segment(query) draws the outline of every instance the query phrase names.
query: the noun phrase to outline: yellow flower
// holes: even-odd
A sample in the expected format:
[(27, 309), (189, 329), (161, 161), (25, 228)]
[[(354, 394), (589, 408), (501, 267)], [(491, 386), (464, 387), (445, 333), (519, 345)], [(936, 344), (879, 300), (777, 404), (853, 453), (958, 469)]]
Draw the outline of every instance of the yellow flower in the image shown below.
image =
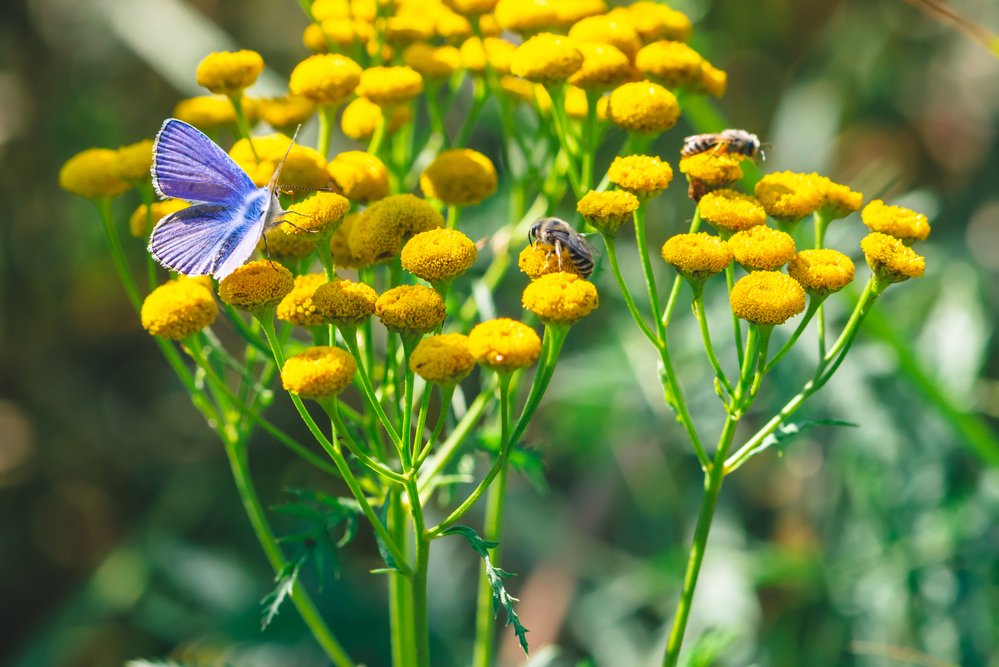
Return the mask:
[(378, 296), (374, 289), (367, 284), (340, 279), (336, 279), (318, 287), (312, 295), (312, 302), (318, 312), (328, 321), (338, 327), (353, 328), (365, 322), (375, 311), (375, 306)]
[[(567, 114), (570, 118), (582, 119), (586, 118), (589, 105), (586, 92), (581, 88), (568, 84), (565, 88), (565, 98), (564, 107)], [(537, 84), (540, 93), (549, 98), (549, 107), (550, 105), (550, 98), (543, 86)], [(598, 117), (602, 120), (606, 120), (606, 114), (600, 114), (598, 110)]]
[(901, 240), (880, 232), (872, 232), (862, 239), (861, 246), (868, 264), (876, 275), (877, 279), (884, 283), (892, 283), (901, 282), (911, 278), (921, 277), (925, 271), (925, 259), (914, 251)]
[(328, 52), (330, 43), (341, 49), (349, 49), (359, 44), (365, 45), (373, 38), (375, 31), (373, 24), (364, 20), (353, 20), (348, 16), (331, 19), (324, 19), (318, 24), (313, 23), (305, 28), (302, 38), (303, 45), (310, 50), (319, 53)]
[(520, 322), (507, 318), (498, 318), (477, 324), (469, 334), (469, 347), (477, 362), (497, 371), (511, 371), (532, 365), (539, 357), (542, 343), (536, 332), (530, 327)]
[(350, 252), (349, 243), (349, 236), (355, 222), (363, 217), (363, 213), (353, 213), (346, 216), (338, 229), (332, 235), (330, 239), (330, 246), (334, 262), (338, 267), (349, 268), (360, 268), (367, 265), (362, 259), (355, 256)]
[(623, 190), (599, 192), (591, 190), (578, 201), (577, 210), (586, 220), (590, 224), (604, 234), (613, 236), (618, 230), (632, 215), (640, 206), (639, 200), (635, 195)]
[(499, 0), (495, 8), (495, 18), (500, 28), (523, 34), (531, 34), (556, 25), (558, 19), (554, 5), (547, 0)]
[(758, 200), (751, 196), (729, 189), (720, 189), (705, 194), (698, 203), (697, 207), (701, 217), (724, 234), (746, 230), (752, 227), (766, 224), (766, 212)]
[(338, 154), (328, 165), (327, 169), (336, 187), (347, 199), (366, 204), (383, 198), (388, 195), (389, 189), (388, 170), (380, 158), (363, 151), (345, 151)]
[(148, 139), (133, 144), (119, 148), (113, 168), (116, 176), (122, 180), (135, 184), (150, 179), (151, 174), (153, 141)]
[(452, 10), (461, 14), (471, 15), (475, 16), (485, 14), (494, 10), (498, 0), (444, 0), (444, 4)]
[(612, 45), (625, 54), (629, 61), (633, 60), (641, 47), (641, 41), (636, 30), (629, 21), (619, 20), (611, 15), (598, 15), (581, 19), (572, 26), (568, 33), (569, 37), (580, 43), (587, 42), (602, 43)]
[[(311, 6), (312, 15), (317, 21), (348, 18), (352, 17), (368, 22), (374, 21), (377, 14), (378, 5), (376, 0), (314, 0)], [(388, 3), (378, 0), (383, 5)]]
[(403, 60), (405, 64), (415, 70), (425, 79), (431, 81), (443, 80), (449, 77), (461, 68), (461, 56), (459, 50), (452, 46), (434, 46), (424, 43), (415, 43), (406, 48), (403, 54)]
[(379, 296), (375, 304), (375, 314), (388, 330), (404, 334), (424, 334), (436, 329), (444, 320), (446, 313), (444, 301), (436, 290), (422, 285), (402, 285), (391, 289)]
[(423, 79), (417, 71), (409, 67), (378, 67), (370, 67), (362, 72), (360, 83), (357, 89), (357, 94), (366, 98), (378, 105), (384, 107), (405, 103), (411, 100), (423, 91)]
[(303, 96), (295, 95), (286, 95), (286, 96), (266, 98), (259, 100), (257, 108), (259, 117), (274, 128), (293, 128), (306, 122), (315, 112), (315, 103)]
[(341, 348), (326, 346), (309, 347), (302, 352), (288, 358), (281, 370), (282, 385), (286, 390), (303, 398), (319, 399), (338, 395), (350, 384), (357, 370), (356, 363), (352, 356)]
[(422, 339), (410, 355), (409, 368), (427, 382), (445, 385), (455, 385), (469, 375), (475, 366), (475, 359), (471, 354), (468, 337), (462, 334), (451, 333), (430, 336)]
[(460, 54), (463, 66), (470, 71), (476, 73), (481, 73), (485, 71), (487, 62), (496, 73), (500, 75), (509, 74), (513, 55), (517, 46), (505, 40), (493, 37), (488, 37), (483, 41), (476, 37), (471, 37), (464, 41), (460, 48)]
[(848, 186), (837, 183), (823, 176), (814, 175), (816, 182), (823, 191), (824, 197), (822, 211), (827, 220), (839, 219), (859, 210), (863, 204), (863, 197), (862, 193), (851, 190)]
[(700, 54), (683, 42), (662, 40), (643, 46), (635, 58), (635, 65), (643, 75), (657, 81), (670, 88), (688, 88), (700, 82), (702, 69), (706, 61)]
[(442, 9), (435, 15), (435, 28), (437, 35), (447, 42), (453, 44), (463, 41), (472, 35), (472, 27), (470, 21), (462, 15), (450, 10)]
[(556, 18), (555, 25), (561, 28), (567, 28), (588, 17), (600, 15), (607, 12), (607, 3), (603, 0), (554, 0), (554, 5)]
[(368, 141), (373, 135), (379, 121), (385, 114), (389, 113), (387, 133), (391, 134), (412, 119), (412, 110), (407, 106), (396, 106), (386, 110), (364, 97), (358, 97), (350, 102), (345, 108), (341, 116), (341, 129), (346, 136), (357, 141)]
[(790, 318), (804, 311), (806, 303), (806, 295), (804, 289), (796, 280), (781, 272), (764, 271), (750, 273), (736, 282), (730, 294), (730, 304), (734, 314), (741, 319), (761, 325), (780, 325)]
[(426, 196), (437, 199), (448, 205), (461, 206), (476, 204), (495, 193), (498, 180), (497, 173), (493, 164), (484, 154), (464, 147), (442, 151), (422, 173), (420, 179), (420, 186)]
[(241, 50), (233, 52), (214, 52), (205, 57), (199, 64), (196, 71), (197, 83), (214, 93), (230, 95), (238, 92), (252, 85), (263, 70), (264, 62), (260, 54), (251, 50)]
[(384, 33), (386, 41), (395, 44), (404, 44), (429, 40), (434, 36), (435, 29), (433, 21), (426, 16), (404, 15), (388, 16), (384, 26)]
[(741, 167), (742, 156), (737, 154), (721, 153), (716, 154), (709, 151), (686, 157), (682, 157), (679, 164), (680, 171), (686, 175), (689, 185), (688, 194), (692, 200), (698, 201), (708, 192), (721, 188), (726, 188), (742, 178), (743, 174)]
[(410, 194), (402, 194), (387, 197), (373, 204), (364, 212), (363, 217), (352, 226), (348, 241), (351, 254), (366, 264), (385, 261), (399, 253), (404, 243), (415, 234), (435, 228), (444, 227), (444, 220), (439, 211), (426, 201)]
[(570, 83), (586, 90), (598, 91), (617, 86), (632, 78), (633, 70), (628, 56), (615, 46), (609, 44), (585, 42), (577, 45), (578, 49), (583, 56), (582, 66), (569, 79)]
[(880, 232), (897, 238), (907, 244), (917, 241), (925, 240), (930, 232), (930, 226), (926, 216), (904, 207), (887, 205), (879, 199), (870, 202), (862, 211), (862, 219), (865, 225), (873, 232)]
[(303, 258), (311, 254), (315, 250), (318, 240), (314, 234), (294, 234), (284, 231), (285, 225), (281, 224), (266, 230), (260, 243), (258, 249), (266, 252), (271, 256), (280, 258), (297, 259)]
[(118, 152), (110, 149), (93, 148), (80, 152), (68, 160), (62, 167), (59, 174), (59, 184), (64, 190), (89, 199), (117, 196), (130, 189), (130, 185), (118, 176), (116, 168)]
[(215, 128), (235, 122), (235, 112), (230, 100), (223, 96), (197, 96), (179, 101), (174, 108), (173, 116), (203, 130)]
[(675, 125), (680, 115), (680, 108), (674, 95), (660, 85), (647, 81), (642, 81), (624, 84), (614, 89), (610, 96), (608, 111), (610, 119), (616, 124), (629, 132), (644, 133), (660, 133), (670, 129)]
[(511, 73), (531, 81), (548, 84), (566, 80), (583, 65), (583, 55), (576, 47), (574, 41), (567, 37), (548, 33), (543, 33), (530, 38), (518, 47), (513, 55), (510, 69)]
[(710, 95), (715, 97), (719, 97), (723, 96), (727, 89), (727, 72), (716, 68), (706, 61), (701, 73), (701, 79), (699, 83), (692, 86), (691, 91), (698, 94)]
[(293, 288), (276, 307), (276, 318), (301, 326), (320, 326), (325, 324), (324, 316), (316, 307), (313, 301), (313, 295), (318, 288), (327, 282), (324, 274), (313, 273), (295, 276)]
[(845, 255), (837, 251), (829, 249), (812, 249), (799, 252), (788, 264), (788, 274), (800, 283), (808, 293), (823, 296), (839, 291), (853, 280), (855, 271), (854, 263)]
[(290, 271), (276, 262), (265, 260), (256, 260), (243, 265), (222, 280), (218, 288), (219, 298), (224, 302), (237, 308), (251, 312), (263, 311), (275, 306), (294, 288), (294, 280)]
[(623, 9), (628, 13), (633, 25), (641, 37), (646, 43), (661, 39), (680, 41), (686, 41), (690, 37), (692, 30), (692, 23), (686, 15), (659, 2), (644, 0), (634, 3)]
[(143, 328), (151, 334), (173, 340), (181, 340), (188, 337), (213, 323), (218, 313), (218, 307), (211, 292), (202, 285), (192, 280), (171, 280), (152, 291), (145, 299), (142, 305), (140, 316)]
[(175, 199), (168, 199), (163, 201), (154, 202), (151, 206), (141, 205), (134, 211), (129, 220), (129, 226), (131, 235), (137, 238), (144, 238), (151, 232), (150, 221), (153, 226), (166, 216), (189, 206), (187, 202)]
[(736, 261), (748, 270), (757, 270), (770, 271), (777, 270), (792, 259), (796, 252), (795, 242), (789, 234), (771, 228), (765, 225), (757, 225), (733, 235), (728, 241)]
[(544, 275), (561, 272), (566, 272), (581, 275), (568, 253), (563, 252), (561, 262), (556, 254), (554, 247), (541, 242), (537, 242), (524, 248), (518, 258), (518, 268), (533, 281)]
[(474, 242), (463, 233), (452, 229), (432, 229), (413, 236), (402, 249), (400, 258), (402, 267), (419, 277), (431, 283), (449, 281), (463, 274), (477, 259), (477, 250)]
[(262, 187), (269, 183), (278, 165), (284, 159), (279, 184), (307, 188), (324, 188), (329, 184), (330, 178), (326, 168), (326, 159), (314, 149), (298, 144), (293, 145), (288, 153), (291, 139), (283, 134), (276, 133), (269, 135), (253, 137), (253, 147), (256, 151), (256, 158), (247, 139), (240, 139), (231, 148), (229, 154), (248, 174), (255, 184)]
[(664, 260), (675, 268), (682, 276), (695, 283), (701, 283), (707, 278), (726, 269), (731, 262), (733, 257), (731, 248), (721, 239), (704, 232), (678, 234), (666, 240), (660, 252)]
[(361, 75), (361, 67), (353, 60), (345, 56), (337, 54), (320, 54), (308, 57), (297, 65), (290, 76), (289, 88), (293, 94), (301, 95), (319, 104), (337, 104), (348, 98), (358, 86)]
[(522, 304), (524, 308), (536, 314), (543, 323), (552, 324), (570, 325), (592, 312), (600, 303), (595, 285), (573, 273), (559, 272), (542, 276), (530, 283), (522, 293)]
[(328, 192), (317, 192), (304, 200), (290, 206), (281, 226), (283, 232), (294, 235), (306, 235), (314, 233), (324, 236), (341, 223), (350, 206), (349, 201), (341, 195)]
[(755, 195), (769, 215), (775, 219), (787, 223), (794, 223), (813, 213), (822, 206), (824, 188), (814, 175), (803, 174), (785, 171), (765, 175), (755, 186)]
[(641, 155), (633, 155), (622, 157), (616, 157), (609, 168), (608, 173), (608, 178), (610, 182), (642, 199), (655, 196), (668, 187), (673, 177), (673, 171), (669, 164), (655, 156)]

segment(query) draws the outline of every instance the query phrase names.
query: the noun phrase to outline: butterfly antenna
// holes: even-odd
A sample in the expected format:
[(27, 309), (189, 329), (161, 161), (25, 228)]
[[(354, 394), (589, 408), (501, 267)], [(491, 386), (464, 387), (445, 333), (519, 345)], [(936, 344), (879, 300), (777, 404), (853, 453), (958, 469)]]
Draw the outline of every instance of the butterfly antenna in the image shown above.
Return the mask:
[(295, 144), (301, 125), (299, 125), (296, 129), (294, 134), (284, 155), (275, 169), (268, 187), (269, 192), (273, 194), (277, 187), (281, 172), (291, 150)]

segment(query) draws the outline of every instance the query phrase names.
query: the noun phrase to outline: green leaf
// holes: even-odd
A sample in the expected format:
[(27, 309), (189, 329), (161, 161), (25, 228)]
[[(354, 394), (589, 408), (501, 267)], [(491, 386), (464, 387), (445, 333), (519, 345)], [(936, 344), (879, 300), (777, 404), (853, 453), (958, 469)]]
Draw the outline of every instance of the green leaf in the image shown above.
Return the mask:
[(812, 421), (781, 423), (774, 432), (767, 436), (753, 453), (754, 456), (776, 445), (778, 450), (782, 454), (787, 444), (796, 437), (817, 426), (833, 426), (858, 428), (860, 424), (839, 420), (824, 419)]
[(262, 616), (261, 627), (262, 631), (266, 629), (276, 616), (282, 603), (290, 596), (302, 565), (307, 560), (307, 555), (304, 550), (294, 560), (287, 562), (283, 568), (278, 572), (275, 578), (276, 585), (273, 591), (261, 600), (261, 604), (264, 608)]
[(710, 629), (698, 637), (691, 648), (685, 653), (681, 663), (681, 667), (714, 667), (717, 661), (738, 638), (738, 633), (731, 630)]
[(494, 616), (498, 614), (500, 607), (504, 609), (506, 616), (506, 626), (512, 625), (516, 635), (525, 654), (530, 654), (526, 635), (528, 629), (521, 624), (513, 603), (519, 601), (506, 591), (502, 580), (515, 575), (492, 565), (488, 551), (498, 546), (498, 542), (494, 542), (483, 539), (471, 527), (460, 525), (455, 525), (443, 531), (443, 535), (457, 534), (463, 536), (484, 562), (487, 580), (493, 592), (493, 606)]

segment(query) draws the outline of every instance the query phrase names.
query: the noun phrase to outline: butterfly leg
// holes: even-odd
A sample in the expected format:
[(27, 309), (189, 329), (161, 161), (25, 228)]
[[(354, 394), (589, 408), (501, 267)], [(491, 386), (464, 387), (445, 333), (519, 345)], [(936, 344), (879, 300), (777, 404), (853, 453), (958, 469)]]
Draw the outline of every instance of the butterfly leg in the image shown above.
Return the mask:
[[(285, 219), (275, 221), (275, 225), (279, 222), (284, 222), (299, 230), (303, 232), (310, 233), (319, 233), (319, 230), (306, 229), (301, 227), (290, 221)], [(283, 213), (290, 213), (294, 214), (311, 219), (315, 219), (313, 217), (296, 211), (291, 210), (287, 210)]]

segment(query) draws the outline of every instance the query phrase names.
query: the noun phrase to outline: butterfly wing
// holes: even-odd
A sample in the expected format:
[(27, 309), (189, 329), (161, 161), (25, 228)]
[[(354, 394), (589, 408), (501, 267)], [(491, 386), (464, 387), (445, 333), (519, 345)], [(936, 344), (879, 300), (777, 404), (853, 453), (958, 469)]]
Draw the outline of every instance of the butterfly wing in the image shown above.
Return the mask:
[(257, 188), (242, 168), (205, 134), (185, 122), (175, 119), (167, 119), (156, 136), (153, 152), (152, 182), (160, 197), (172, 197), (195, 203), (219, 204), (233, 206), (240, 205)]

